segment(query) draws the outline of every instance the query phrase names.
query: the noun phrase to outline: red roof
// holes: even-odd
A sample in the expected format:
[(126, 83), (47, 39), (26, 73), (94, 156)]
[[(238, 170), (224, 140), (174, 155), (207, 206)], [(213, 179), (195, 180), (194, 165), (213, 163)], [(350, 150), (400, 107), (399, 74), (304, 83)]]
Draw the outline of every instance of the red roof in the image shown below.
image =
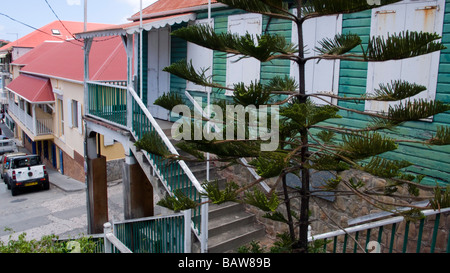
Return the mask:
[[(0, 48), (0, 51), (4, 51), (8, 50), (13, 47), (29, 48), (33, 48), (39, 45), (45, 41), (62, 41), (73, 38), (72, 35), (73, 33), (82, 32), (84, 29), (84, 22), (62, 21), (55, 21), (42, 27), (38, 30), (34, 31), (27, 35), (11, 43)], [(89, 30), (103, 28), (108, 25), (104, 24), (88, 23), (87, 28)], [(52, 30), (58, 30), (59, 32), (52, 32)], [(70, 32), (70, 33), (65, 29), (67, 28)]]
[[(76, 40), (70, 40), (55, 46), (50, 50), (44, 46), (36, 48), (30, 52), (38, 56), (26, 65), (21, 71), (24, 73), (30, 73), (48, 77), (54, 77), (78, 81), (84, 81), (84, 58), (83, 43)], [(127, 80), (127, 64), (125, 48), (120, 37), (114, 37), (112, 38), (99, 38), (94, 40), (90, 54), (90, 79), (96, 81), (123, 81)]]
[(7, 87), (8, 89), (22, 97), (26, 100), (32, 103), (54, 102), (55, 100), (51, 83), (49, 79), (28, 75), (21, 75), (11, 82)]
[(10, 64), (15, 65), (20, 65), (24, 66), (33, 61), (41, 55), (48, 51), (49, 51), (58, 46), (63, 42), (59, 42), (49, 41), (43, 43), (39, 45), (35, 48), (21, 57), (17, 59), (13, 62)]
[[(171, 12), (175, 13), (182, 12), (188, 12), (182, 9), (188, 9), (194, 7), (206, 5), (208, 4), (208, 0), (160, 0), (145, 8), (142, 12), (144, 18), (151, 17), (152, 14)], [(130, 18), (134, 20), (139, 20), (140, 12), (138, 12)], [(218, 1), (211, 0), (212, 3), (216, 3)]]

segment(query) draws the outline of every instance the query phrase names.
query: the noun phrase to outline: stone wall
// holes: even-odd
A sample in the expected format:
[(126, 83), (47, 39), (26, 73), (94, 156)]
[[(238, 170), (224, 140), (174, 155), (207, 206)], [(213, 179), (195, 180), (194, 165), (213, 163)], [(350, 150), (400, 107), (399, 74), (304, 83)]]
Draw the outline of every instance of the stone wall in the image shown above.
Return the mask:
[(116, 159), (118, 160), (113, 160), (107, 161), (107, 181), (110, 182), (123, 179), (122, 178), (123, 166), (125, 160), (123, 159)]
[[(343, 186), (338, 186), (337, 191), (342, 193), (335, 195), (334, 202), (317, 197), (311, 198), (310, 206), (312, 235), (315, 235), (337, 230), (341, 227), (349, 227), (349, 220), (360, 217), (382, 212), (382, 210), (374, 206), (370, 201), (354, 195), (343, 194), (349, 190)], [(362, 190), (367, 189), (374, 190), (379, 189), (387, 183), (384, 179), (378, 178), (366, 173), (353, 170), (349, 170), (339, 174), (345, 179), (353, 177), (362, 181), (365, 185)], [(247, 206), (248, 210), (256, 215), (259, 222), (266, 226), (266, 233), (270, 238), (275, 239), (277, 233), (281, 233), (288, 230), (287, 225), (283, 223), (273, 221), (262, 217), (265, 213), (255, 207)], [(248, 182), (255, 180), (245, 167), (241, 166), (234, 166), (220, 172), (221, 176), (234, 181), (241, 185)], [(441, 214), (439, 225), (439, 230), (435, 252), (445, 252), (449, 234), (450, 220), (450, 213)], [(435, 220), (435, 215), (427, 218), (424, 224), (421, 248), (420, 252), (429, 252), (430, 248)], [(394, 242), (392, 252), (402, 252), (406, 223), (407, 222), (403, 221), (395, 226)], [(417, 240), (420, 222), (411, 222), (409, 226), (409, 238), (407, 246), (407, 252), (416, 252)], [(381, 235), (381, 246), (383, 251), (389, 251), (392, 231), (392, 225), (382, 228)], [(358, 242), (361, 246), (365, 246), (367, 233), (365, 231), (358, 234)], [(347, 238), (347, 252), (352, 252), (356, 243), (352, 240)], [(395, 198), (387, 196), (378, 197), (381, 202), (394, 203)], [(370, 240), (377, 240), (379, 235), (379, 229), (377, 228), (371, 231)], [(293, 210), (299, 212), (299, 199), (292, 199)], [(344, 240), (344, 236), (340, 236), (338, 240), (338, 249), (343, 247)], [(407, 189), (401, 189), (396, 194), (403, 195), (407, 194)], [(430, 192), (421, 191), (421, 196), (431, 196)], [(410, 199), (407, 201), (412, 202), (424, 201), (420, 199)], [(333, 243), (329, 243), (328, 251), (332, 251)], [(284, 206), (280, 206), (280, 212), (284, 214)], [(271, 184), (275, 182), (273, 179), (266, 183)]]

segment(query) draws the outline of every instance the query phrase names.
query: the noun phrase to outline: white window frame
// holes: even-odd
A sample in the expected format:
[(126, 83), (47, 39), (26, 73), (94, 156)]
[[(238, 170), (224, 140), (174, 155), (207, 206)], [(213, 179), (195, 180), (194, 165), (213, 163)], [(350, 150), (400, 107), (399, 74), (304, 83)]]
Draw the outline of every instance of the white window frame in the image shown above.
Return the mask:
[[(212, 77), (213, 63), (213, 50), (188, 42), (187, 49), (187, 60), (189, 63), (192, 59), (192, 64), (195, 70), (198, 71), (209, 68), (204, 75), (207, 77)], [(188, 91), (211, 92), (212, 87), (207, 87), (199, 85), (189, 81), (186, 81), (186, 88)], [(197, 20), (193, 23), (196, 25), (205, 25), (209, 24), (210, 27), (214, 27), (214, 17), (209, 20), (207, 19)]]
[[(338, 95), (339, 87), (340, 64), (340, 60), (322, 60), (318, 63), (317, 60), (312, 60), (307, 62), (305, 69), (305, 84), (306, 94), (325, 92), (330, 93), (330, 90), (333, 95)], [(326, 38), (333, 38), (338, 34), (342, 33), (342, 15), (330, 15), (332, 16), (327, 16), (309, 19), (305, 21), (303, 25), (304, 43), (307, 49), (305, 53), (305, 57), (313, 57), (320, 54), (314, 48), (320, 46), (318, 42)], [(326, 96), (322, 96), (320, 99), (311, 96), (311, 101), (318, 105), (338, 104), (336, 99)], [(291, 61), (290, 76), (295, 79), (298, 84), (299, 82), (299, 68), (296, 62)], [(297, 44), (298, 38), (297, 24), (293, 21), (292, 28), (292, 42)], [(334, 32), (330, 36), (327, 32)], [(297, 12), (295, 9), (294, 11), (295, 15)], [(311, 32), (308, 30), (314, 30)]]
[[(440, 52), (433, 53), (402, 60), (382, 62), (369, 62), (367, 74), (367, 94), (374, 94), (374, 89), (378, 89), (380, 83), (389, 83), (393, 80), (405, 80), (409, 82), (423, 85), (427, 87), (427, 90), (415, 96), (401, 101), (404, 102), (408, 100), (421, 99), (435, 100), (440, 59)], [(397, 13), (405, 12), (404, 19), (404, 27), (400, 30), (422, 30), (420, 29), (413, 29), (415, 16), (408, 12), (412, 9), (419, 10), (429, 9), (435, 6), (438, 13), (435, 19), (434, 28), (431, 32), (435, 32), (442, 36), (445, 8), (445, 0), (421, 1), (406, 0), (401, 2), (377, 8), (372, 10), (371, 29), (370, 37), (387, 32), (378, 29), (377, 16)], [(365, 101), (365, 111), (370, 112), (387, 112), (390, 106), (398, 105), (401, 102), (391, 102)], [(424, 72), (428, 72), (428, 80), (422, 80), (425, 82), (419, 82), (414, 75), (418, 75)], [(419, 67), (413, 63), (422, 63), (429, 61), (429, 69), (423, 67)], [(409, 69), (413, 69), (414, 67), (418, 68), (417, 73), (410, 73), (404, 72)], [(387, 25), (394, 27), (400, 24), (396, 24), (387, 22)], [(432, 121), (432, 117), (423, 120)]]
[[(227, 58), (226, 71), (226, 87), (233, 88), (235, 83), (244, 82), (244, 84), (248, 85), (256, 80), (260, 80), (261, 72), (261, 62), (253, 58), (245, 58), (240, 60), (236, 62), (243, 55), (233, 56), (232, 54), (228, 54)], [(232, 26), (240, 21), (247, 23), (252, 20), (259, 25), (258, 33), (249, 33), (255, 35), (261, 35), (262, 31), (262, 22), (263, 22), (261, 14), (248, 13), (246, 14), (232, 15), (228, 17), (228, 31), (230, 32)], [(244, 66), (248, 66), (252, 67), (251, 72), (255, 76), (246, 76)], [(237, 66), (240, 66), (242, 73), (237, 77), (230, 71), (236, 71)], [(225, 91), (225, 95), (229, 96), (233, 96), (233, 92), (229, 90)], [(244, 34), (249, 30), (246, 28), (244, 28), (243, 32), (239, 32), (240, 36)]]
[(75, 100), (71, 100), (71, 122), (72, 128), (77, 128), (79, 127), (78, 118), (79, 114), (78, 113), (78, 106), (79, 102)]

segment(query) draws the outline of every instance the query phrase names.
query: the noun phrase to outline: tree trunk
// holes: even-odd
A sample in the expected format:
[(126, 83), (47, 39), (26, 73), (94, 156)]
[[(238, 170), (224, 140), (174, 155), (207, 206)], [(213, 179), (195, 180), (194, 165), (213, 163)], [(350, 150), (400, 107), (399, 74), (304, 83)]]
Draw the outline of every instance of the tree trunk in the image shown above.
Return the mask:
[[(299, 228), (299, 239), (295, 247), (299, 252), (307, 252), (308, 240), (309, 213), (310, 181), (309, 169), (303, 168), (302, 166), (301, 173), (301, 177), (302, 187), (300, 192), (301, 194), (300, 219)], [(297, 24), (298, 37), (299, 59), (297, 63), (299, 66), (299, 99), (301, 103), (306, 103), (307, 99), (306, 95), (305, 80), (305, 71), (304, 50), (303, 31), (300, 19)], [(301, 150), (301, 156), (302, 164), (305, 164), (307, 160), (308, 150), (307, 143), (308, 145), (308, 132), (306, 128), (303, 128), (300, 132), (303, 147)], [(301, 8), (302, 10), (302, 0), (298, 0), (297, 11), (297, 15), (299, 19), (302, 17)]]

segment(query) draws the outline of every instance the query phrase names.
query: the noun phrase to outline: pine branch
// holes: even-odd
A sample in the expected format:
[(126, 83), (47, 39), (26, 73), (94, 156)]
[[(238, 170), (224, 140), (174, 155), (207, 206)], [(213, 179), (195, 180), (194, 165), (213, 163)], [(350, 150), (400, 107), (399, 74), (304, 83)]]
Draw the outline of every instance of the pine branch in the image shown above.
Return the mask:
[(219, 185), (217, 179), (215, 182), (207, 182), (202, 184), (202, 185), (206, 192), (206, 195), (213, 204), (221, 204), (227, 202), (237, 202), (237, 191), (239, 187), (236, 183), (232, 181), (227, 183), (224, 190), (219, 190)]
[(319, 106), (315, 105), (309, 100), (305, 103), (299, 103), (294, 100), (294, 102), (289, 104), (285, 107), (280, 110), (280, 115), (291, 120), (301, 127), (306, 128), (321, 122), (328, 119), (337, 118), (343, 118), (337, 114), (339, 111), (337, 107), (329, 105)]
[(164, 157), (168, 157), (172, 154), (170, 152), (166, 147), (166, 146), (163, 141), (160, 137), (157, 132), (153, 131), (151, 131), (147, 133), (140, 139), (134, 144), (137, 148), (141, 149), (153, 154)]
[(257, 59), (262, 62), (266, 62), (277, 58), (284, 59), (292, 59), (294, 53), (298, 52), (297, 48), (293, 43), (288, 43), (284, 37), (279, 35), (264, 34), (255, 36), (248, 34), (242, 36), (230, 33), (222, 33), (218, 34), (214, 32), (213, 28), (208, 25), (193, 25), (173, 31), (171, 35), (181, 38), (189, 42), (194, 43), (203, 47), (231, 54), (242, 55), (245, 57), (252, 57)]
[[(402, 1), (400, 0), (380, 0), (380, 5), (372, 3), (367, 0), (307, 0), (303, 6), (302, 13), (304, 15), (304, 19), (314, 18), (315, 17), (328, 15), (339, 14), (344, 14), (357, 12), (375, 8), (394, 3)], [(371, 2), (377, 2), (376, 0)]]
[(231, 7), (244, 10), (253, 13), (257, 13), (269, 16), (275, 18), (285, 19), (295, 21), (295, 14), (290, 13), (288, 3), (282, 0), (244, 0), (246, 1), (238, 0), (216, 0), (219, 2), (227, 5)]
[(394, 107), (390, 106), (387, 115), (387, 119), (394, 124), (398, 124), (407, 121), (412, 121), (430, 117), (431, 116), (450, 110), (450, 104), (446, 104), (440, 101), (430, 101), (419, 99), (421, 100), (408, 101), (395, 106)]
[(248, 164), (254, 166), (257, 174), (264, 178), (270, 178), (279, 176), (288, 165), (288, 163), (286, 160), (286, 155), (282, 153), (271, 152), (269, 153), (262, 153)]
[(191, 60), (188, 64), (185, 59), (180, 60), (180, 61), (173, 63), (169, 66), (164, 68), (163, 71), (170, 73), (183, 79), (187, 80), (196, 84), (208, 87), (223, 89), (230, 90), (234, 90), (218, 84), (212, 82), (210, 77), (206, 77), (205, 73), (206, 73), (207, 69), (203, 69), (199, 71), (196, 71), (192, 64)]
[(387, 38), (381, 37), (373, 37), (369, 39), (367, 51), (367, 61), (379, 61), (398, 60), (422, 55), (445, 49), (447, 48), (440, 42), (435, 41), (442, 38), (436, 33), (402, 31), (402, 32), (398, 34), (388, 35)]
[(271, 97), (271, 94), (269, 90), (259, 82), (255, 83), (252, 81), (250, 85), (246, 86), (242, 83), (234, 84), (234, 95), (233, 100), (235, 104), (241, 105), (245, 107), (249, 105), (255, 105), (257, 108), (261, 105), (266, 105)]
[(433, 138), (428, 141), (429, 144), (436, 145), (450, 145), (450, 127), (448, 126), (438, 126), (436, 134)]
[(412, 165), (412, 163), (405, 161), (401, 161), (384, 159), (379, 157), (373, 157), (370, 162), (363, 166), (363, 170), (373, 175), (380, 177), (386, 178), (390, 178), (397, 177), (401, 175), (400, 169), (402, 169)]
[(280, 76), (276, 76), (270, 80), (270, 81), (267, 85), (267, 90), (271, 91), (272, 93), (276, 93), (277, 91), (286, 92), (286, 94), (291, 94), (297, 92), (298, 88), (298, 84), (296, 83), (295, 79), (285, 75), (284, 79)]
[(380, 84), (378, 89), (374, 89), (374, 96), (369, 97), (368, 100), (385, 101), (396, 101), (408, 98), (416, 95), (426, 90), (425, 86), (414, 84), (405, 81), (397, 80), (392, 82), (389, 84)]
[(279, 204), (279, 200), (277, 194), (272, 193), (270, 197), (270, 199), (268, 199), (266, 195), (259, 190), (260, 189), (255, 188), (252, 192), (246, 192), (244, 202), (260, 209), (265, 212), (273, 212), (277, 209)]
[(184, 104), (184, 102), (181, 97), (178, 94), (174, 93), (164, 93), (163, 95), (155, 100), (154, 104), (159, 106), (170, 111), (172, 111), (173, 108), (178, 105)]
[(200, 204), (192, 200), (188, 197), (179, 189), (175, 191), (173, 196), (169, 195), (162, 199), (157, 203), (157, 205), (168, 208), (169, 209), (175, 211), (181, 211), (195, 208), (200, 205)]
[(352, 159), (357, 160), (366, 158), (380, 154), (397, 149), (399, 147), (392, 138), (384, 137), (378, 133), (365, 132), (365, 133), (342, 135), (343, 144), (341, 146), (342, 151), (341, 154)]
[(321, 47), (316, 47), (315, 50), (320, 53), (324, 55), (343, 55), (362, 43), (361, 39), (357, 34), (338, 34), (333, 38), (326, 38), (318, 42)]

